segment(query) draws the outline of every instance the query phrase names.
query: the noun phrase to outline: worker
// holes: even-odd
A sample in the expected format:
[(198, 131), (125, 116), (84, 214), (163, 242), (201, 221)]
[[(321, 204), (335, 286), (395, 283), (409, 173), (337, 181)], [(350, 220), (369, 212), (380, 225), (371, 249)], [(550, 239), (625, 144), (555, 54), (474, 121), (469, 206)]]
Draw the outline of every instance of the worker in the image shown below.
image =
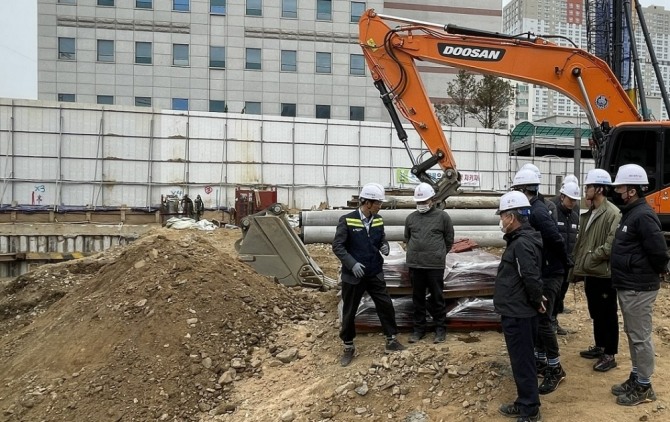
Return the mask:
[[(557, 205), (557, 226), (562, 237), (566, 248), (566, 253), (571, 256), (577, 237), (579, 218), (579, 202), (581, 198), (581, 191), (577, 183), (570, 181), (562, 185), (559, 194), (559, 201)], [(564, 300), (569, 286), (568, 277), (569, 271), (565, 271), (561, 287), (555, 302), (553, 311), (551, 316), (552, 320), (552, 328), (557, 335), (567, 335), (568, 333), (558, 322), (558, 314), (563, 312), (564, 308)], [(568, 262), (572, 263), (572, 259)]]
[(617, 296), (612, 284), (610, 265), (612, 243), (617, 225), (620, 219), (620, 210), (606, 198), (611, 184), (610, 174), (602, 169), (593, 169), (588, 172), (584, 181), (585, 197), (592, 205), (580, 218), (578, 237), (573, 252), (574, 266), (569, 277), (570, 281), (577, 282), (584, 280), (584, 288), (589, 313), (592, 323), (594, 346), (580, 352), (580, 356), (589, 359), (599, 359), (593, 366), (594, 371), (605, 372), (618, 366), (614, 356), (618, 353), (619, 335)]
[(561, 202), (561, 197), (562, 193), (560, 191), (566, 183), (572, 182), (578, 185), (579, 185), (579, 181), (577, 177), (573, 174), (567, 174), (563, 179), (559, 191), (555, 196), (550, 199), (555, 205), (558, 209), (558, 207)]
[[(557, 205), (550, 199), (545, 198), (539, 191), (539, 187), (538, 186), (537, 196), (547, 205), (550, 215), (556, 220), (557, 209)], [(538, 167), (531, 163), (527, 163), (522, 166), (520, 170), (526, 169), (531, 170), (536, 174), (538, 179), (540, 180), (540, 185), (542, 178), (542, 174)]]
[(359, 196), (359, 209), (340, 217), (332, 245), (333, 252), (340, 260), (342, 264), (341, 276), (342, 280), (342, 321), (339, 335), (344, 344), (344, 349), (340, 362), (342, 367), (350, 364), (355, 354), (354, 339), (356, 335), (355, 326), (355, 317), (363, 294), (367, 291), (373, 302), (386, 338), (385, 353), (406, 350), (396, 337), (398, 332), (392, 300), (387, 290), (383, 274), (383, 255), (389, 255), (389, 245), (385, 238), (383, 219), (378, 213), (385, 198), (385, 192), (381, 185), (374, 183), (367, 183), (361, 190)]
[(435, 332), (434, 343), (443, 343), (446, 338), (446, 306), (443, 294), (444, 286), (444, 274), (446, 263), (446, 256), (453, 244), (454, 238), (454, 230), (450, 215), (434, 206), (435, 191), (429, 183), (420, 183), (415, 189), (413, 198), (416, 203), (416, 211), (408, 215), (405, 222), (404, 237), (407, 246), (406, 261), (412, 286), (413, 318), (413, 332), (408, 339), (409, 343), (416, 343), (426, 335), (426, 291), (429, 295), (428, 300), (428, 309), (435, 325)]
[(660, 286), (661, 279), (660, 274), (667, 272), (668, 256), (667, 246), (658, 216), (644, 198), (644, 193), (648, 188), (649, 183), (646, 171), (641, 166), (634, 164), (625, 164), (618, 169), (613, 185), (615, 194), (622, 201), (621, 219), (615, 233), (612, 249), (612, 285), (616, 290), (629, 346), (632, 368), (629, 378), (621, 384), (614, 385), (610, 391), (617, 396), (616, 403), (620, 405), (632, 406), (657, 400), (651, 384), (655, 361), (652, 318), (654, 305)]
[(521, 169), (515, 175), (512, 188), (525, 194), (531, 206), (531, 212), (529, 218), (530, 225), (541, 234), (543, 247), (542, 252), (542, 268), (543, 296), (547, 298), (546, 312), (539, 316), (538, 329), (538, 338), (536, 344), (536, 361), (538, 375), (544, 377), (543, 381), (539, 388), (540, 394), (547, 394), (555, 391), (561, 381), (565, 379), (566, 374), (560, 363), (560, 353), (556, 335), (553, 330), (551, 319), (555, 302), (561, 288), (565, 271), (569, 264), (564, 241), (558, 230), (556, 222), (550, 215), (546, 204), (538, 194), (540, 181), (538, 174), (530, 169)]
[(530, 204), (527, 197), (521, 192), (513, 191), (502, 195), (497, 213), (500, 217), (500, 222), (506, 244), (495, 279), (493, 300), (495, 311), (501, 315), (501, 323), (517, 392), (517, 399), (512, 403), (500, 405), (499, 412), (505, 416), (517, 418), (517, 421), (541, 421), (540, 402), (534, 352), (535, 340), (538, 328), (538, 315), (545, 313), (546, 309), (543, 301), (541, 272), (542, 260), (542, 239), (540, 234), (529, 225), (528, 220), (531, 213)]
[(194, 200), (195, 214), (195, 220), (198, 221), (200, 220), (204, 212), (204, 204), (202, 200), (200, 195), (198, 194), (195, 201)]
[(181, 202), (183, 215), (187, 218), (192, 218), (194, 217), (193, 212), (194, 208), (193, 207), (193, 201), (189, 198), (188, 194), (184, 194), (184, 195)]

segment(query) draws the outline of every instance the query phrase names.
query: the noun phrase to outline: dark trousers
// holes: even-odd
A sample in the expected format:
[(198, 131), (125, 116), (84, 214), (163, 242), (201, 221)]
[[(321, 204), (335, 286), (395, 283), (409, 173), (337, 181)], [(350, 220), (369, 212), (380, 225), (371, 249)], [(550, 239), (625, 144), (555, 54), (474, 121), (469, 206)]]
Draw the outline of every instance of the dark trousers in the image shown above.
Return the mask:
[[(413, 290), (412, 298), (414, 310), (413, 313), (414, 332), (426, 333), (426, 310), (429, 312), (435, 324), (436, 329), (446, 329), (446, 304), (443, 296), (444, 284), (444, 269), (431, 269), (409, 268), (409, 275)], [(426, 291), (430, 295), (428, 299), (428, 309), (426, 305)]]
[(593, 329), (595, 346), (604, 347), (604, 353), (610, 355), (614, 355), (618, 353), (619, 334), (618, 315), (617, 292), (612, 286), (612, 278), (585, 277), (585, 291), (590, 318), (593, 320)]
[(342, 322), (340, 332), (340, 338), (345, 342), (349, 342), (353, 341), (356, 335), (355, 326), (355, 318), (362, 296), (366, 291), (374, 302), (376, 311), (382, 326), (383, 333), (388, 337), (395, 335), (398, 333), (395, 317), (395, 311), (384, 281), (375, 276), (371, 277), (366, 276), (361, 279), (359, 283), (355, 285), (344, 282), (342, 284), (342, 298), (343, 304), (342, 315)]
[(567, 279), (568, 275), (567, 273), (563, 276), (563, 281), (559, 293), (557, 297), (552, 315), (552, 320), (555, 321), (558, 314), (564, 312), (564, 300), (566, 295), (569, 288), (569, 283)]
[(501, 316), (501, 322), (513, 375), (517, 390), (517, 396), (515, 403), (519, 408), (522, 416), (528, 416), (535, 415), (540, 405), (539, 393), (534, 353), (534, 341), (538, 328), (538, 317), (520, 318)]
[(545, 302), (546, 312), (538, 315), (538, 326), (537, 345), (538, 351), (546, 353), (547, 359), (559, 358), (559, 348), (556, 335), (553, 330), (552, 323), (552, 316), (557, 297), (559, 293), (563, 279), (563, 274), (556, 276), (543, 278), (543, 296), (548, 300)]

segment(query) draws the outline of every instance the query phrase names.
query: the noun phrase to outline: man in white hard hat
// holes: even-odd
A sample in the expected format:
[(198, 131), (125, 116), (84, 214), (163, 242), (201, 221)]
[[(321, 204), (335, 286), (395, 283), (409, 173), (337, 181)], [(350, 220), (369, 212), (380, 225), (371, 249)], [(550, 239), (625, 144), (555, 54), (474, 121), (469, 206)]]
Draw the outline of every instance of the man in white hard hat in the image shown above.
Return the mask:
[(651, 384), (655, 361), (652, 337), (653, 333), (652, 317), (654, 304), (660, 287), (661, 274), (666, 272), (668, 261), (667, 247), (658, 216), (646, 201), (644, 195), (649, 183), (646, 171), (637, 164), (626, 164), (619, 167), (614, 183), (614, 192), (623, 202), (621, 219), (614, 237), (611, 262), (613, 286), (616, 290), (628, 340), (632, 365), (632, 370), (628, 380), (612, 387), (612, 393), (617, 395), (616, 403), (620, 405), (631, 406), (656, 400), (656, 396)]
[(592, 323), (594, 346), (580, 352), (580, 356), (589, 359), (599, 359), (593, 366), (594, 371), (606, 372), (617, 366), (615, 357), (618, 352), (619, 336), (617, 294), (612, 285), (610, 265), (612, 242), (620, 217), (620, 210), (606, 198), (611, 184), (610, 173), (602, 169), (594, 169), (589, 171), (584, 181), (584, 190), (585, 198), (591, 204), (587, 212), (580, 216), (579, 231), (573, 254), (574, 266), (568, 281), (576, 282), (584, 280), (584, 287), (589, 313)]
[(538, 183), (538, 189), (536, 193), (539, 199), (543, 201), (547, 205), (550, 215), (556, 220), (557, 204), (550, 198), (545, 198), (539, 191), (542, 178), (542, 174), (539, 168), (535, 165), (531, 163), (525, 163), (519, 170), (530, 170), (534, 172), (537, 176), (538, 180), (540, 180), (540, 183)]
[(416, 343), (426, 335), (426, 291), (429, 295), (428, 311), (431, 315), (435, 324), (435, 332), (434, 343), (444, 342), (446, 338), (446, 304), (443, 296), (444, 284), (444, 272), (446, 264), (446, 256), (453, 244), (454, 238), (454, 229), (451, 219), (447, 213), (435, 207), (433, 202), (435, 194), (433, 187), (427, 183), (421, 183), (415, 188), (414, 195), (417, 210), (407, 216), (405, 223), (404, 237), (407, 246), (406, 261), (413, 290), (413, 332), (409, 338), (409, 343)]
[(332, 245), (333, 252), (342, 262), (342, 316), (340, 336), (344, 344), (344, 351), (340, 361), (342, 367), (350, 364), (355, 354), (354, 339), (356, 335), (355, 317), (363, 295), (366, 291), (373, 301), (386, 338), (385, 352), (389, 353), (406, 349), (396, 338), (398, 331), (393, 304), (385, 283), (383, 273), (383, 259), (381, 255), (389, 255), (389, 245), (385, 238), (383, 219), (378, 213), (385, 198), (385, 192), (381, 185), (374, 183), (367, 183), (361, 190), (359, 196), (359, 209), (340, 217)]
[(526, 195), (531, 207), (529, 221), (530, 225), (542, 235), (542, 266), (543, 296), (547, 298), (547, 312), (539, 316), (538, 337), (536, 344), (536, 362), (538, 375), (544, 378), (539, 388), (540, 394), (548, 394), (554, 391), (565, 378), (566, 374), (560, 363), (560, 352), (556, 334), (553, 329), (551, 317), (556, 299), (560, 291), (566, 269), (570, 266), (563, 238), (559, 232), (555, 219), (550, 215), (547, 206), (538, 194), (540, 180), (538, 175), (530, 169), (521, 169), (515, 175), (512, 188)]
[[(579, 181), (575, 175), (571, 174), (567, 174), (563, 179), (561, 185), (561, 190), (566, 183), (572, 182), (578, 185), (579, 185)], [(559, 188), (559, 191), (555, 196), (550, 199), (555, 205), (558, 210), (558, 208), (561, 202), (561, 193)]]
[[(559, 202), (557, 203), (556, 224), (565, 244), (567, 254), (571, 255), (573, 249), (576, 241), (579, 221), (579, 202), (581, 198), (581, 192), (578, 184), (572, 181), (568, 181), (563, 185), (559, 191)], [(569, 286), (568, 279), (568, 271), (565, 271), (560, 291), (557, 296), (552, 315), (552, 326), (557, 335), (567, 335), (568, 333), (558, 322), (558, 314), (563, 312), (564, 308), (564, 299)]]
[(499, 407), (499, 412), (505, 416), (525, 421), (541, 421), (540, 402), (534, 351), (536, 334), (538, 329), (538, 315), (547, 311), (543, 302), (541, 274), (542, 258), (542, 239), (539, 233), (530, 226), (528, 219), (531, 212), (528, 198), (521, 192), (513, 191), (502, 195), (497, 213), (500, 217), (501, 227), (507, 245), (502, 256), (496, 277), (493, 300), (495, 311), (501, 315), (501, 323), (517, 391), (517, 397), (513, 403), (504, 404)]

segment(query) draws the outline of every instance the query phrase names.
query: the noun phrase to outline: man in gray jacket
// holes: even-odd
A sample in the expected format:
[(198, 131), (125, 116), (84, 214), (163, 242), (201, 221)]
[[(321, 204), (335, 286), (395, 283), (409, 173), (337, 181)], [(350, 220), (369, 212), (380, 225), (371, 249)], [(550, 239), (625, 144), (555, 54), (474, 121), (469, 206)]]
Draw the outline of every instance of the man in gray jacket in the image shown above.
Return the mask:
[(434, 343), (444, 342), (446, 338), (446, 307), (443, 295), (444, 285), (444, 273), (446, 262), (446, 255), (452, 247), (454, 239), (454, 231), (452, 221), (447, 213), (433, 206), (435, 191), (428, 183), (420, 183), (415, 190), (414, 199), (417, 205), (417, 210), (406, 217), (404, 236), (407, 247), (406, 261), (409, 271), (410, 280), (413, 286), (414, 326), (413, 334), (409, 338), (410, 343), (416, 343), (426, 335), (426, 290), (430, 296), (428, 310), (436, 326)]

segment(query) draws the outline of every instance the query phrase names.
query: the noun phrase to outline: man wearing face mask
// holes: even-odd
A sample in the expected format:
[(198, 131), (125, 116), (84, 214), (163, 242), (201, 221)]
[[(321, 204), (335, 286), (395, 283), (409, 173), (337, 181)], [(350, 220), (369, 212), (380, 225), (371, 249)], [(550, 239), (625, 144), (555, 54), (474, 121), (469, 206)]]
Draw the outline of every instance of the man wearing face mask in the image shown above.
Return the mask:
[(540, 234), (529, 225), (528, 218), (531, 213), (529, 199), (521, 192), (511, 191), (502, 196), (497, 214), (500, 215), (501, 228), (507, 245), (502, 255), (495, 281), (493, 301), (496, 312), (501, 315), (501, 323), (517, 391), (517, 397), (513, 403), (504, 404), (499, 407), (499, 412), (507, 417), (513, 417), (522, 422), (541, 420), (539, 392), (536, 371), (534, 349), (538, 325), (538, 316), (546, 312), (545, 302), (542, 293), (541, 267), (542, 263), (542, 239)]
[(655, 358), (652, 337), (653, 331), (652, 318), (654, 305), (660, 286), (661, 274), (667, 271), (668, 255), (666, 243), (658, 217), (643, 196), (649, 183), (646, 171), (637, 164), (627, 164), (619, 168), (613, 185), (615, 194), (619, 196), (623, 204), (620, 221), (614, 237), (611, 260), (612, 284), (616, 290), (624, 324), (624, 331), (627, 335), (632, 365), (632, 369), (628, 379), (620, 384), (614, 385), (611, 389), (612, 394), (617, 395), (617, 405), (632, 406), (657, 400), (651, 385), (651, 378), (654, 372)]
[(428, 183), (421, 183), (415, 188), (414, 197), (417, 210), (406, 217), (404, 236), (407, 247), (406, 262), (409, 269), (409, 274), (413, 289), (412, 297), (414, 310), (413, 315), (414, 327), (413, 332), (409, 338), (409, 343), (416, 343), (426, 335), (426, 291), (429, 295), (428, 309), (435, 324), (435, 332), (434, 343), (444, 342), (446, 338), (446, 307), (443, 295), (444, 283), (444, 273), (446, 262), (446, 256), (453, 244), (454, 238), (454, 229), (451, 219), (447, 213), (435, 207), (433, 201), (435, 190)]
[(363, 295), (366, 291), (373, 301), (386, 339), (385, 354), (406, 349), (396, 338), (398, 330), (395, 318), (395, 311), (384, 280), (382, 255), (389, 255), (389, 245), (385, 238), (383, 219), (378, 214), (385, 197), (384, 187), (375, 183), (367, 183), (361, 190), (359, 195), (360, 207), (354, 211), (340, 217), (332, 245), (333, 252), (342, 262), (342, 316), (340, 336), (344, 344), (344, 350), (340, 362), (342, 367), (350, 364), (355, 354), (354, 339), (356, 335), (355, 317)]

